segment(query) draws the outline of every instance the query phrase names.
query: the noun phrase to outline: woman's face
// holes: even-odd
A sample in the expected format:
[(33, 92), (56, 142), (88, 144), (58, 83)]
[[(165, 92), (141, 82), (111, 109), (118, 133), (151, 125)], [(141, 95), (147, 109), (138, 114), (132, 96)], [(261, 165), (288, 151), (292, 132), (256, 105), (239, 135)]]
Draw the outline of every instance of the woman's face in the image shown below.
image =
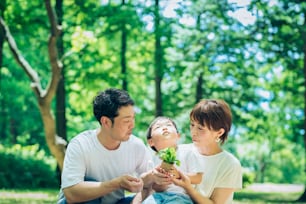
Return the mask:
[(199, 122), (192, 120), (190, 122), (190, 130), (192, 138), (193, 143), (198, 147), (208, 146), (212, 144), (216, 145), (216, 140), (220, 135), (219, 131), (214, 131), (216, 130), (211, 129), (204, 125), (204, 126), (199, 123)]
[(151, 137), (148, 141), (148, 142), (151, 147), (154, 146), (156, 149), (158, 151), (165, 148), (170, 147), (176, 147), (178, 141), (180, 136), (176, 128), (171, 121), (164, 119), (166, 120), (160, 120), (155, 123), (152, 127), (151, 132)]

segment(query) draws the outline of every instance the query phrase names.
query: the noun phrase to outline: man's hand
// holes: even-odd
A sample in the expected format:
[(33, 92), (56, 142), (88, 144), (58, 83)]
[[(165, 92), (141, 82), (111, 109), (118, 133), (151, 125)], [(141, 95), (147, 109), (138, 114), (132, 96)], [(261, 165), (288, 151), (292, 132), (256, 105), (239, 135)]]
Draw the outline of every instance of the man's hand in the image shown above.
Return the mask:
[(120, 179), (119, 184), (121, 188), (134, 193), (142, 191), (143, 187), (143, 183), (142, 179), (137, 178), (129, 175), (125, 175), (118, 178)]

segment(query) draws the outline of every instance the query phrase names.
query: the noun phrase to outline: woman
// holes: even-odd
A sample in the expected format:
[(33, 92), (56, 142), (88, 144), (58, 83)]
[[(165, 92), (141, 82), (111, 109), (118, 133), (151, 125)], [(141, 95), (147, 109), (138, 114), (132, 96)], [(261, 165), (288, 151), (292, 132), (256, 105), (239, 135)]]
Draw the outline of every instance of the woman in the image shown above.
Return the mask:
[(190, 179), (181, 172), (179, 172), (181, 177), (180, 179), (173, 178), (173, 182), (177, 185), (183, 187), (185, 190), (194, 201), (196, 203), (207, 204), (205, 203), (226, 204), (232, 203), (235, 190), (242, 188), (242, 171), (240, 163), (238, 159), (228, 152), (222, 149), (221, 145), (227, 140), (232, 122), (232, 116), (231, 111), (227, 103), (222, 100), (216, 100), (208, 99), (201, 101), (195, 105), (190, 114), (190, 128), (193, 144), (187, 144), (190, 146), (190, 150), (197, 159), (198, 163), (201, 167), (204, 174), (204, 178), (200, 184), (195, 187), (191, 184)]

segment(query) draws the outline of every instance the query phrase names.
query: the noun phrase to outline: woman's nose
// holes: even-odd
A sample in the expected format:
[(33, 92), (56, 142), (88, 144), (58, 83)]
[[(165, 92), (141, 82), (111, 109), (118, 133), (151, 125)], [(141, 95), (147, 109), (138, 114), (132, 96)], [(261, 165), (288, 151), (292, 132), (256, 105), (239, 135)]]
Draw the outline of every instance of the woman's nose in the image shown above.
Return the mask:
[(196, 131), (192, 128), (191, 127), (190, 132), (192, 137), (195, 137), (196, 135)]

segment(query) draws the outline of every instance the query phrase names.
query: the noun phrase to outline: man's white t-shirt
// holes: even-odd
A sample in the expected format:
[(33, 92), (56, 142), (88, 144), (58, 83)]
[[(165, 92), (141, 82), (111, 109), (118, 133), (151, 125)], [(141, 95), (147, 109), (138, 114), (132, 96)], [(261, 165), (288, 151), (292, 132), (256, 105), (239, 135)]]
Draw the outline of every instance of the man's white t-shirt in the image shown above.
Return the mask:
[[(108, 181), (114, 178), (127, 174), (133, 174), (137, 173), (139, 175), (148, 170), (148, 161), (150, 160), (151, 156), (142, 140), (132, 135), (129, 140), (121, 143), (118, 149), (114, 150), (107, 150), (99, 141), (97, 137), (97, 130), (88, 130), (81, 133), (71, 140), (67, 148), (62, 175), (62, 181), (61, 188), (63, 189), (76, 184), (85, 180)], [(115, 203), (119, 200), (124, 197), (124, 190), (121, 189), (104, 196), (101, 200), (101, 203), (108, 203), (110, 204)]]

